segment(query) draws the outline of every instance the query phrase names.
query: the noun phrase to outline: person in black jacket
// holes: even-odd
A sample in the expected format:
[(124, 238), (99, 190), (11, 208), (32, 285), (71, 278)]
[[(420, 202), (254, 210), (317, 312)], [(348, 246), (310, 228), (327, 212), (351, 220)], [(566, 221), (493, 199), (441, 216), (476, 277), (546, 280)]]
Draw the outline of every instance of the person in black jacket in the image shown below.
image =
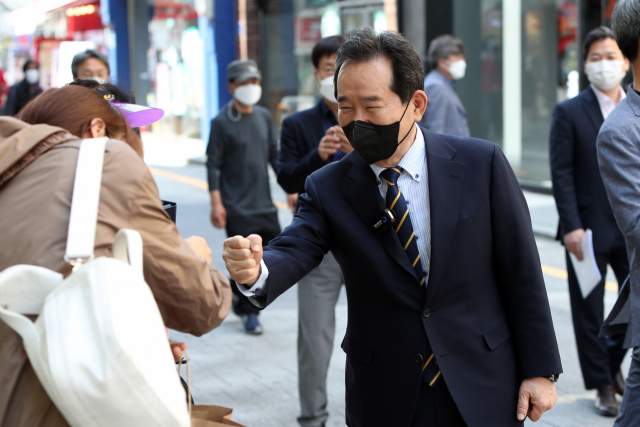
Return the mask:
[[(339, 160), (353, 150), (337, 120), (338, 105), (335, 96), (333, 81), (336, 52), (345, 40), (342, 36), (333, 36), (322, 39), (314, 46), (311, 57), (314, 68), (314, 75), (323, 97), (315, 107), (289, 116), (282, 123), (280, 149), (278, 157), (278, 182), (296, 201), (298, 193), (304, 193), (305, 180), (312, 173), (328, 164)], [(312, 427), (324, 425), (328, 417), (327, 406), (326, 377), (333, 346), (335, 327), (335, 308), (344, 279), (341, 270), (333, 255), (329, 253), (324, 258), (321, 264), (299, 282), (298, 291), (299, 314), (298, 355), (299, 389), (301, 411), (298, 421), (302, 427)]]
[[(626, 351), (622, 347), (622, 337), (607, 339), (598, 337), (604, 314), (603, 302), (607, 264), (612, 267), (619, 284), (623, 283), (629, 272), (629, 264), (624, 238), (616, 222), (599, 170), (596, 145), (598, 133), (606, 117), (626, 95), (619, 84), (629, 67), (629, 62), (623, 56), (609, 27), (598, 27), (587, 35), (583, 49), (586, 72), (591, 84), (576, 97), (558, 104), (554, 110), (550, 136), (550, 157), (553, 191), (560, 218), (558, 238), (565, 245), (572, 315), (579, 358), (586, 389), (598, 389), (595, 403), (597, 412), (606, 416), (617, 416), (619, 405), (615, 396), (616, 392), (622, 395), (625, 385), (620, 366)], [(586, 229), (591, 229), (593, 234), (593, 246), (597, 264), (603, 279), (585, 299), (582, 294), (569, 254), (573, 253), (579, 260), (584, 259), (580, 244)]]
[(10, 88), (3, 115), (15, 116), (28, 102), (43, 92), (39, 85), (39, 65), (32, 60), (27, 60), (23, 66), (23, 71), (25, 75), (24, 79)]

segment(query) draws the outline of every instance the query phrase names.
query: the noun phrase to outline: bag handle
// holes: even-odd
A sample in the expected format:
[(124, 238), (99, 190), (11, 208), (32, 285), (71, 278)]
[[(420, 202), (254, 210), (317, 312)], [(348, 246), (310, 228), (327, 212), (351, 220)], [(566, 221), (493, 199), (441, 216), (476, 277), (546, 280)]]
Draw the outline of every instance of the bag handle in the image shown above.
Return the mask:
[(141, 279), (144, 280), (143, 269), (143, 245), (140, 233), (134, 230), (126, 229), (119, 230), (114, 239), (113, 248), (113, 258), (120, 260), (132, 266), (135, 272), (139, 274)]
[(86, 139), (81, 142), (78, 157), (74, 182), (66, 249), (65, 260), (73, 265), (75, 270), (83, 263), (93, 258), (101, 182), (105, 148), (108, 137), (100, 138)]
[[(187, 398), (190, 418), (191, 418), (192, 412), (192, 397), (191, 392), (190, 369), (188, 352), (185, 347), (184, 354), (186, 360), (187, 378), (187, 384), (188, 394)], [(182, 361), (182, 357), (179, 362), (179, 366), (178, 373), (180, 377), (181, 375), (181, 370), (183, 362)]]

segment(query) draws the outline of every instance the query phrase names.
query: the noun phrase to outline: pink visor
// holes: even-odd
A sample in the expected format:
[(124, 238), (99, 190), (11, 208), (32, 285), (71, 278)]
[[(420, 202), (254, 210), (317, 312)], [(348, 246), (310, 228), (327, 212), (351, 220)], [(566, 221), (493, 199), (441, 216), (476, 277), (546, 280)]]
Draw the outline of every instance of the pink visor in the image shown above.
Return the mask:
[(134, 128), (148, 125), (156, 122), (162, 118), (165, 112), (161, 109), (143, 106), (136, 104), (125, 103), (114, 100), (109, 100), (113, 105), (120, 110), (130, 127)]

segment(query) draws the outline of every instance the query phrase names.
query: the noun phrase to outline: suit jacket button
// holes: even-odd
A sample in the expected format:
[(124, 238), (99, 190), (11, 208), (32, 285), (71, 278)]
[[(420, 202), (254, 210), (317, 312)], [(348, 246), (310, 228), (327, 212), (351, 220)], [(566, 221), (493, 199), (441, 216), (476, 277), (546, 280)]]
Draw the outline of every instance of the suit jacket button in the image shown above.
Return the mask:
[(423, 317), (427, 318), (430, 317), (431, 311), (428, 309), (426, 309), (423, 313)]
[(415, 357), (415, 362), (418, 364), (422, 363), (423, 359), (423, 356), (421, 354), (417, 354)]

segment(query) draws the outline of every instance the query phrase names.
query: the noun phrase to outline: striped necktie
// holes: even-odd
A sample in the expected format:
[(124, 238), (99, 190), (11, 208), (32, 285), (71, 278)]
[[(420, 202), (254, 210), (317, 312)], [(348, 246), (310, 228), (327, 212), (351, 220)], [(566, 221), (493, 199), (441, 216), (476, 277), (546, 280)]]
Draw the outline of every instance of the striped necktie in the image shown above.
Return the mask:
[(381, 172), (380, 176), (387, 182), (388, 186), (386, 194), (386, 207), (395, 213), (396, 221), (394, 228), (406, 253), (409, 257), (421, 286), (425, 283), (427, 274), (424, 270), (420, 258), (420, 254), (417, 246), (415, 234), (410, 218), (407, 204), (402, 193), (398, 187), (397, 182), (403, 170), (399, 165), (392, 168), (388, 168)]
[[(397, 182), (404, 169), (399, 166), (386, 169), (380, 173), (381, 177), (386, 180), (388, 187), (386, 195), (386, 204), (387, 208), (393, 211), (397, 219), (394, 228), (405, 250), (408, 255), (416, 273), (420, 280), (420, 285), (424, 284), (426, 280), (427, 274), (423, 269), (416, 241), (415, 234), (410, 218), (407, 205), (402, 193), (398, 187)], [(431, 387), (435, 385), (441, 377), (441, 372), (429, 345), (427, 354), (429, 355), (422, 369), (422, 380)]]

